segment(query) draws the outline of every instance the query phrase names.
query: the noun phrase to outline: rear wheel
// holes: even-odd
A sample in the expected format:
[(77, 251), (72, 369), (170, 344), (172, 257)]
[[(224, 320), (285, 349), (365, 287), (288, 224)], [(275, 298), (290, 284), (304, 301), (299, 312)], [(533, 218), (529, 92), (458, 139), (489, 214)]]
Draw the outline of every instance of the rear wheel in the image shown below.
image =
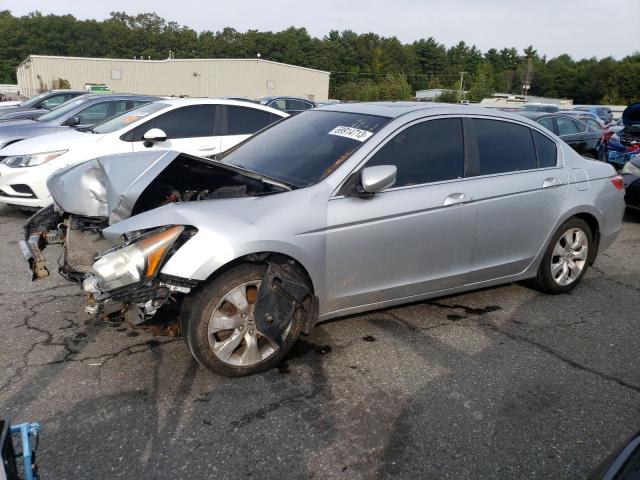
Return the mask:
[(206, 368), (221, 374), (232, 377), (248, 375), (275, 366), (288, 352), (299, 336), (302, 324), (302, 316), (294, 315), (283, 333), (283, 346), (280, 347), (265, 336), (257, 329), (253, 315), (259, 287), (266, 271), (266, 265), (250, 264), (242, 264), (222, 274), (195, 295), (185, 313), (183, 328), (186, 342), (197, 361)]
[(533, 280), (534, 286), (540, 290), (553, 294), (557, 294), (567, 292), (576, 286), (587, 271), (589, 264), (589, 255), (593, 247), (593, 239), (591, 229), (583, 219), (573, 218), (563, 224), (553, 236), (540, 265), (537, 275)]

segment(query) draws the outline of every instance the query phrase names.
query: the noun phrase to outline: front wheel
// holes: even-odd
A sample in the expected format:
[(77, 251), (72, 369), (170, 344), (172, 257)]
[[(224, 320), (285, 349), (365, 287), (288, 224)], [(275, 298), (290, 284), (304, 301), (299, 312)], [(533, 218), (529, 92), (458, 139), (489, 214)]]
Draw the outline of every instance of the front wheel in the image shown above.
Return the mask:
[(190, 304), (184, 320), (186, 341), (193, 355), (200, 364), (213, 371), (231, 377), (246, 376), (270, 368), (278, 364), (295, 343), (301, 331), (302, 321), (301, 316), (293, 315), (284, 331), (282, 346), (280, 347), (261, 333), (256, 327), (255, 320), (253, 316), (259, 287), (266, 272), (266, 265), (254, 264), (242, 264), (223, 273), (197, 293)]
[(556, 232), (552, 238), (538, 270), (537, 276), (533, 280), (534, 286), (540, 290), (553, 294), (557, 294), (567, 292), (576, 286), (587, 271), (589, 264), (589, 255), (594, 247), (591, 229), (583, 219), (573, 218), (565, 222)]

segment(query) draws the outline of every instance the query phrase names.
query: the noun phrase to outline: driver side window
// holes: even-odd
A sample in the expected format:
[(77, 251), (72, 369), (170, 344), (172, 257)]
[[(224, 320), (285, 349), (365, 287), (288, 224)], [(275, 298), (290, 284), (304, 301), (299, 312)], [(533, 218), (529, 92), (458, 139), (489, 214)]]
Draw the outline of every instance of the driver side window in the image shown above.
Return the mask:
[(407, 128), (397, 134), (390, 140), (367, 162), (366, 167), (382, 165), (395, 165), (397, 169), (397, 178), (394, 187), (417, 185), (460, 178), (464, 177), (464, 147), (462, 125), (462, 120), (458, 118), (425, 121)]
[(185, 107), (173, 110), (163, 114), (141, 125), (134, 130), (130, 141), (142, 141), (144, 134), (152, 128), (159, 128), (165, 132), (168, 140), (173, 139), (207, 137), (214, 135), (214, 126), (216, 115), (216, 105), (197, 105), (195, 106)]

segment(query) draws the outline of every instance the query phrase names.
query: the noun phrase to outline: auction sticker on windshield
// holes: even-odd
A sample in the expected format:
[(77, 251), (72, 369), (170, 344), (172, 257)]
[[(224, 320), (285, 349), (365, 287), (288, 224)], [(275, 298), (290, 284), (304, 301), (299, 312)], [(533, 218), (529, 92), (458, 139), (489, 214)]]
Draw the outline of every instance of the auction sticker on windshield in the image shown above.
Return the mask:
[(347, 138), (361, 142), (363, 142), (373, 135), (373, 132), (368, 131), (346, 126), (338, 126), (329, 132), (330, 135), (335, 135)]

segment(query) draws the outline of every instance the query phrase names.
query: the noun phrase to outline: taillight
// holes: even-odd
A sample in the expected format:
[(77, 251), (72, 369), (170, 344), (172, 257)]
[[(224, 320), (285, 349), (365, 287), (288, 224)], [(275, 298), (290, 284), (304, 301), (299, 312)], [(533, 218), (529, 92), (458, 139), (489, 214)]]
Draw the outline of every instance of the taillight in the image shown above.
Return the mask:
[(622, 177), (619, 174), (618, 176), (612, 177), (610, 178), (611, 182), (616, 189), (619, 190), (624, 190), (624, 185)]

